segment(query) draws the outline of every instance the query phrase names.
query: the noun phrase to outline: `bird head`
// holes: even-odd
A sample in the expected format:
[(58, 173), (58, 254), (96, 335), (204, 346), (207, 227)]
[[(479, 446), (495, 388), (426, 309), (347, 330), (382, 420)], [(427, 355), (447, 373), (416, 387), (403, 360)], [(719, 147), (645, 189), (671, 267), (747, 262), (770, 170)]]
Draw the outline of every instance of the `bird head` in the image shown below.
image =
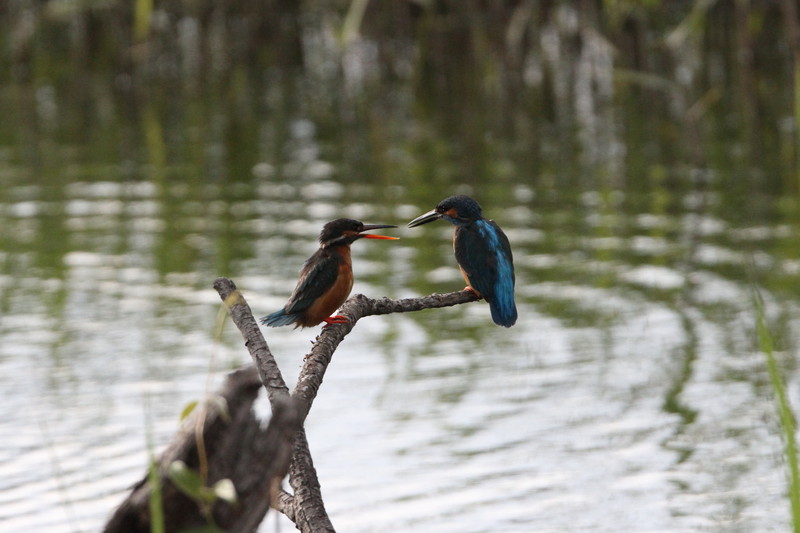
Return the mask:
[(442, 201), (432, 210), (416, 218), (408, 223), (408, 227), (415, 227), (440, 219), (445, 219), (457, 225), (462, 224), (467, 224), (481, 218), (482, 212), (480, 205), (473, 199), (465, 195), (457, 195), (447, 198)]
[(319, 237), (319, 240), (322, 246), (349, 245), (361, 238), (392, 240), (399, 239), (396, 237), (362, 233), (371, 230), (385, 228), (394, 228), (398, 227), (394, 225), (365, 224), (360, 221), (352, 219), (341, 218), (332, 221), (325, 224)]

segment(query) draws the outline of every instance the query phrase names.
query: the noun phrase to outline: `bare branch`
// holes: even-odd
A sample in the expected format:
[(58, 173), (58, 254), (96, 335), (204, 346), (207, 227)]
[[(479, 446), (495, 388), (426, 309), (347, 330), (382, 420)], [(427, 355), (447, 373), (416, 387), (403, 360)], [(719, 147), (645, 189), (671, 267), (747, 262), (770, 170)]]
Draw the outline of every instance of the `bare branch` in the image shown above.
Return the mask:
[(254, 361), (263, 384), (267, 391), (272, 407), (277, 397), (289, 398), (289, 391), (275, 360), (261, 332), (249, 306), (232, 281), (226, 278), (218, 278), (214, 283), (214, 287), (218, 292), (234, 323), (240, 331), (245, 340), (245, 344)]
[(324, 507), (321, 490), (304, 429), (302, 427), (295, 436), (295, 443), (292, 460), (289, 471), (289, 481), (294, 491), (294, 503), (295, 517), (294, 522), (303, 533), (334, 533), (335, 531)]
[[(353, 328), (358, 320), (366, 316), (408, 312), (459, 305), (479, 300), (473, 291), (466, 290), (444, 294), (434, 294), (423, 297), (400, 299), (381, 298), (372, 299), (360, 294), (352, 295), (342, 307), (339, 313), (349, 318), (349, 322), (344, 324), (336, 324), (325, 327), (316, 339), (311, 351), (305, 358), (305, 363), (298, 378), (298, 383), (291, 396), (299, 401), (301, 421), (305, 419), (321, 384), (325, 372), (334, 352), (342, 340)], [(288, 389), (277, 365), (258, 326), (249, 306), (232, 281), (226, 278), (218, 278), (214, 283), (214, 287), (229, 310), (232, 320), (242, 333), (249, 351), (259, 370), (259, 374), (270, 396), (288, 394)]]
[[(296, 400), (292, 399), (293, 405), (297, 407), (300, 429), (295, 436), (295, 443), (293, 448), (290, 475), (290, 483), (295, 491), (295, 496), (290, 496), (284, 493), (276, 501), (286, 508), (293, 510), (293, 520), (304, 533), (334, 531), (324, 508), (319, 483), (302, 426), (307, 414), (307, 409), (301, 409)], [(288, 390), (275, 360), (258, 326), (249, 306), (232, 281), (226, 278), (219, 278), (215, 281), (214, 286), (230, 313), (232, 320), (244, 337), (246, 345), (258, 369), (261, 380), (268, 393), (273, 410), (282, 399), (290, 400)]]
[(305, 358), (305, 363), (298, 377), (298, 383), (292, 394), (293, 398), (297, 399), (302, 419), (306, 417), (321, 384), (326, 369), (337, 347), (348, 333), (352, 330), (359, 319), (368, 316), (417, 311), (436, 308), (447, 307), (480, 300), (473, 291), (463, 290), (457, 292), (442, 294), (434, 294), (424, 297), (400, 299), (396, 300), (388, 298), (372, 299), (360, 294), (353, 295), (342, 306), (339, 313), (349, 318), (349, 323), (331, 325), (324, 328), (315, 341), (311, 351)]
[[(202, 440), (208, 459), (208, 484), (225, 478), (234, 481), (240, 500), (236, 507), (217, 500), (211, 510), (214, 522), (228, 530), (253, 531), (262, 519), (270, 503), (286, 515), (305, 533), (328, 533), (334, 531), (323, 504), (320, 487), (302, 425), (311, 407), (334, 351), (359, 320), (365, 316), (443, 307), (474, 301), (478, 298), (470, 291), (398, 300), (383, 298), (375, 300), (357, 294), (347, 300), (341, 310), (350, 322), (324, 328), (307, 356), (296, 387), (291, 395), (248, 304), (231, 280), (219, 277), (214, 285), (244, 339), (256, 367), (231, 373), (221, 394), (228, 406), (229, 419), (221, 413), (218, 402), (212, 402), (192, 415), (159, 460), (158, 470), (164, 482), (162, 496), (169, 530), (203, 525), (209, 516), (196, 502), (181, 493), (166, 477), (168, 466), (177, 460), (183, 460), (192, 470), (198, 467), (199, 455), (194, 428), (202, 428)], [(149, 531), (149, 481), (145, 475), (107, 524), (106, 531)], [(262, 429), (251, 410), (260, 383), (267, 391), (274, 415), (267, 429)], [(288, 470), (294, 496), (282, 490), (278, 486)]]
[(295, 523), (297, 523), (296, 513), (297, 509), (295, 497), (282, 489), (277, 492), (277, 497), (273, 499), (272, 506), (277, 510), (282, 513), (290, 520)]

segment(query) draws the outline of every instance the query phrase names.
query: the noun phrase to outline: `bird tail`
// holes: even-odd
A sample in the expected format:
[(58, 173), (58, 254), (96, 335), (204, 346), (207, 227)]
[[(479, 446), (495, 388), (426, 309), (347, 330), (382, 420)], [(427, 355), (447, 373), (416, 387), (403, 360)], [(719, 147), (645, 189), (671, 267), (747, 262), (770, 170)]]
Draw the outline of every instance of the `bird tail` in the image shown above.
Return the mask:
[(510, 327), (515, 324), (518, 316), (513, 296), (509, 298), (504, 299), (498, 298), (489, 303), (492, 319), (498, 325), (506, 327)]
[(278, 327), (293, 324), (297, 319), (297, 314), (288, 314), (283, 308), (270, 314), (260, 318), (261, 325), (266, 325), (272, 327)]

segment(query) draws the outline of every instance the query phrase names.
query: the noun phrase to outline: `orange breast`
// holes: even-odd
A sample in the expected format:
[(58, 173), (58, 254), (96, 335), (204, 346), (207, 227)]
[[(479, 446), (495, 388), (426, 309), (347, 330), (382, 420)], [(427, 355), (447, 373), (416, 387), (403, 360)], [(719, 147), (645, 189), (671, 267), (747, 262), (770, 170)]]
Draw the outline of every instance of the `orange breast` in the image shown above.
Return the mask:
[(339, 265), (339, 271), (336, 280), (332, 286), (315, 301), (297, 321), (297, 325), (304, 327), (308, 327), (317, 325), (330, 316), (342, 305), (349, 295), (352, 289), (354, 282), (350, 257), (350, 249), (346, 246), (341, 246), (342, 250), (338, 251), (341, 258)]

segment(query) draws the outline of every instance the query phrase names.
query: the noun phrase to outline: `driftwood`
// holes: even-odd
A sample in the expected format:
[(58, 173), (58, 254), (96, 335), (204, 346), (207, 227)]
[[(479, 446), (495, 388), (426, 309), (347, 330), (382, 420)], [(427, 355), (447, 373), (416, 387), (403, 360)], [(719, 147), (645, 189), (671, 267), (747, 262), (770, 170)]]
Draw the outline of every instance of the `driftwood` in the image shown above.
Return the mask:
[[(273, 416), (265, 430), (251, 408), (262, 385), (255, 368), (251, 365), (230, 374), (214, 400), (195, 410), (186, 420), (158, 461), (158, 477), (162, 480), (160, 501), (164, 511), (165, 531), (177, 531), (212, 523), (226, 531), (253, 531), (263, 519), (280, 482), (287, 473), (293, 441), (300, 424), (297, 410), (287, 398), (273, 404)], [(206, 512), (195, 500), (180, 491), (166, 473), (174, 461), (181, 461), (194, 471), (207, 470), (207, 486), (224, 479), (230, 479), (236, 488), (238, 501), (234, 505), (218, 498)], [(104, 531), (110, 533), (148, 533), (152, 530), (149, 503), (152, 488), (147, 473), (108, 521)]]
[[(230, 279), (218, 278), (214, 284), (234, 323), (242, 334), (255, 365), (232, 373), (219, 395), (226, 399), (230, 420), (222, 416), (214, 401), (190, 418), (159, 460), (158, 467), (162, 478), (162, 498), (166, 532), (206, 524), (209, 516), (195, 501), (181, 493), (165, 476), (167, 469), (175, 460), (182, 460), (191, 468), (200, 468), (198, 441), (204, 448), (208, 463), (206, 467), (209, 486), (220, 479), (230, 479), (237, 490), (238, 502), (232, 505), (223, 501), (214, 501), (210, 521), (224, 531), (255, 531), (270, 506), (283, 513), (304, 533), (334, 532), (334, 528), (325, 510), (319, 484), (303, 426), (333, 355), (339, 344), (362, 317), (451, 306), (479, 300), (474, 293), (467, 290), (446, 294), (396, 300), (387, 298), (371, 299), (359, 294), (350, 297), (338, 312), (349, 319), (347, 323), (330, 325), (322, 329), (305, 359), (295, 388), (291, 395), (247, 302)], [(149, 497), (151, 488), (146, 475), (111, 518), (105, 529), (107, 533), (149, 531), (150, 520)], [(252, 410), (252, 404), (262, 384), (265, 388), (274, 414), (266, 430), (260, 429)], [(288, 472), (292, 494), (279, 488), (279, 483)], [(198, 439), (198, 428), (202, 428), (202, 439)]]

